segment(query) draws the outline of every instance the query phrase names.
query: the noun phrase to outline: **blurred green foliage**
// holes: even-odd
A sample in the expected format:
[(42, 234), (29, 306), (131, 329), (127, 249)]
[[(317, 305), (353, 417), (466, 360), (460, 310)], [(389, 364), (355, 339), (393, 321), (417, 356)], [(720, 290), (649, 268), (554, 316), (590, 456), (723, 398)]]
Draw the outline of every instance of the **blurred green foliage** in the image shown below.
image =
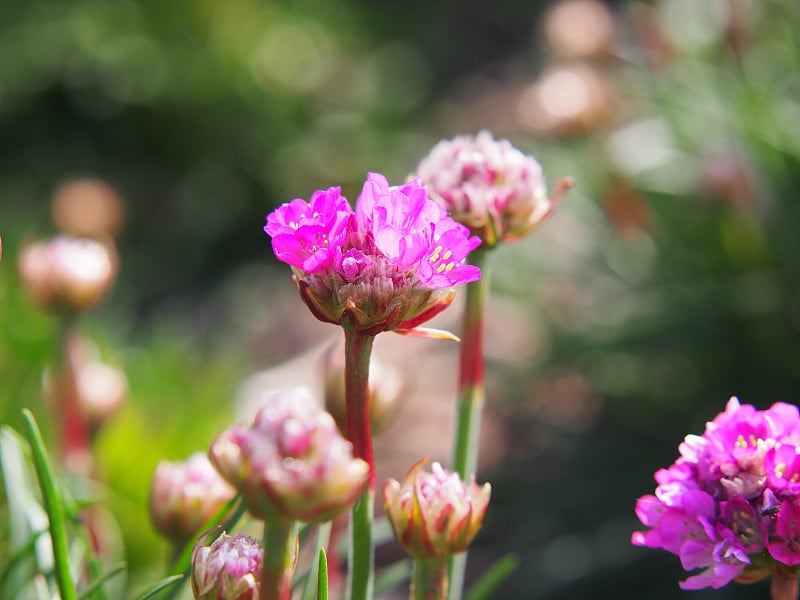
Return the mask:
[[(475, 576), (495, 558), (513, 549), (523, 563), (498, 598), (678, 598), (679, 559), (629, 545), (635, 498), (653, 490), (652, 472), (673, 462), (683, 435), (700, 431), (733, 393), (761, 408), (800, 397), (800, 72), (800, 6), (793, 0), (668, 0), (616, 3), (614, 44), (600, 57), (566, 58), (547, 45), (539, 17), (549, 2), (375, 4), (356, 0), (116, 2), (4, 2), (0, 10), (0, 225), (4, 251), (0, 267), (0, 418), (19, 429), (21, 407), (32, 407), (46, 434), (52, 435), (40, 393), (41, 371), (51, 359), (59, 323), (35, 310), (22, 294), (13, 263), (26, 238), (50, 234), (49, 201), (58, 183), (75, 176), (99, 176), (115, 186), (127, 203), (127, 224), (118, 241), (123, 270), (105, 305), (80, 322), (109, 360), (124, 367), (130, 382), (130, 403), (101, 433), (96, 445), (108, 504), (122, 531), (133, 590), (159, 577), (168, 551), (150, 529), (146, 509), (149, 479), (159, 458), (178, 459), (204, 447), (234, 417), (233, 398), (243, 376), (301, 350), (303, 339), (280, 316), (288, 270), (275, 266), (261, 228), (265, 214), (278, 203), (336, 184), (352, 199), (367, 170), (379, 170), (396, 182), (406, 176), (437, 139), (487, 127), (540, 158), (550, 181), (571, 174), (578, 183), (553, 217), (533, 237), (495, 252), (489, 364), (490, 413), (502, 422), (501, 459), (478, 477), (493, 482), (493, 499), (485, 529), (470, 556)], [(599, 89), (568, 72), (566, 89), (545, 89), (542, 74), (579, 65), (602, 83)], [(764, 598), (766, 588), (760, 584), (692, 594), (699, 598)], [(583, 114), (578, 97), (601, 108)], [(554, 94), (558, 103), (533, 104)]]

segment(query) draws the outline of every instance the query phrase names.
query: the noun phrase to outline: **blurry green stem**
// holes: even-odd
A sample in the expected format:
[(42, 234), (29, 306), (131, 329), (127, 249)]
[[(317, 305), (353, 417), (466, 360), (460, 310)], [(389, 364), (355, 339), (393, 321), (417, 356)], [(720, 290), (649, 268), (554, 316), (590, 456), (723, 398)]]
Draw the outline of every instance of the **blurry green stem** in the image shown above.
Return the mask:
[(353, 445), (355, 456), (367, 462), (369, 466), (369, 485), (353, 507), (350, 529), (351, 538), (348, 575), (349, 600), (371, 600), (373, 581), (373, 553), (372, 530), (375, 477), (369, 411), (369, 391), (368, 387), (370, 358), (374, 337), (345, 329), (345, 357), (346, 435)]
[(771, 600), (798, 600), (798, 580), (797, 576), (791, 575), (782, 575), (774, 574), (771, 579)]
[(432, 559), (425, 559), (415, 558), (412, 577), (410, 600), (446, 600), (448, 596), (448, 566), (446, 558)]
[[(481, 268), (481, 279), (467, 284), (466, 293), (466, 303), (461, 334), (462, 340), (460, 348), (457, 427), (453, 461), (453, 468), (464, 481), (476, 473), (479, 448), (479, 438), (481, 418), (485, 398), (484, 381), (484, 363), (483, 344), (485, 315), (490, 284), (489, 257), (489, 250), (479, 248), (469, 255), (467, 262)], [(451, 577), (451, 598), (460, 599), (462, 594), (464, 573), (466, 562), (466, 553), (449, 558), (449, 569)]]
[(291, 600), (292, 594), (292, 579), (297, 558), (298, 546), (298, 538), (296, 521), (277, 515), (266, 521), (264, 531), (264, 555), (262, 563), (262, 573), (261, 596), (262, 600)]
[(37, 424), (32, 414), (28, 409), (23, 409), (23, 416), (27, 430), (27, 438), (30, 443), (37, 474), (42, 492), (45, 508), (47, 512), (54, 559), (55, 578), (62, 600), (77, 600), (77, 593), (71, 577), (69, 561), (69, 541), (67, 536), (66, 521), (62, 499), (58, 491), (48, 462), (43, 440)]

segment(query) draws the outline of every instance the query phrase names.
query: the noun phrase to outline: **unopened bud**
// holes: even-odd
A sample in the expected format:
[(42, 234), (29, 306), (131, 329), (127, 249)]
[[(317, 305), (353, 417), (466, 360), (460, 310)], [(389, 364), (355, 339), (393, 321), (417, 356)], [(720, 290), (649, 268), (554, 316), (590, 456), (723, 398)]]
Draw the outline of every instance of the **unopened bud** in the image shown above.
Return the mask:
[(464, 483), (457, 474), (446, 471), (439, 463), (432, 463), (431, 472), (421, 470), (428, 459), (423, 459), (414, 465), (401, 483), (395, 480), (388, 480), (383, 489), (384, 504), (388, 518), (398, 541), (412, 556), (422, 558), (440, 558), (464, 552), (480, 528), (488, 505), (491, 489), (489, 484), (477, 485), (473, 476), (468, 483)]
[(241, 533), (231, 536), (223, 532), (217, 539), (208, 546), (204, 545), (205, 535), (200, 538), (194, 548), (192, 555), (191, 587), (196, 600), (260, 600), (260, 580), (263, 551), (258, 540)]
[(447, 208), (448, 213), (453, 219), (466, 226), (483, 241), (485, 247), (492, 247), (501, 242), (513, 241), (528, 233), (551, 213), (568, 185), (564, 182), (559, 183), (554, 194), (549, 197), (541, 166), (535, 158), (525, 155), (507, 140), (496, 140), (485, 130), (472, 137), (466, 135), (439, 142), (418, 165), (416, 174), (426, 186), (431, 197)]
[(60, 236), (47, 241), (28, 244), (20, 253), (18, 264), (19, 273), (26, 290), (37, 305), (46, 310), (77, 312), (91, 308), (100, 301), (114, 281), (117, 271), (116, 255), (110, 246), (91, 239)]
[(210, 459), (223, 476), (241, 492), (251, 513), (262, 519), (269, 519), (276, 511), (285, 517), (304, 522), (320, 522), (329, 520), (352, 505), (361, 493), (368, 481), (369, 467), (365, 461), (353, 457), (352, 444), (342, 437), (331, 415), (319, 408), (304, 387), (288, 392), (276, 392), (269, 394), (251, 426), (236, 425), (219, 435), (213, 442), (209, 452)]
[(152, 480), (149, 502), (150, 517), (156, 530), (167, 538), (176, 542), (183, 542), (197, 534), (202, 526), (227, 502), (235, 496), (235, 490), (222, 478), (203, 453), (195, 453), (187, 460), (183, 462), (162, 461), (158, 464)]
[(117, 234), (123, 225), (125, 209), (124, 204), (112, 187), (100, 179), (86, 178), (70, 180), (59, 187), (55, 192), (52, 203), (52, 214), (57, 227), (63, 232), (71, 235), (101, 238)]

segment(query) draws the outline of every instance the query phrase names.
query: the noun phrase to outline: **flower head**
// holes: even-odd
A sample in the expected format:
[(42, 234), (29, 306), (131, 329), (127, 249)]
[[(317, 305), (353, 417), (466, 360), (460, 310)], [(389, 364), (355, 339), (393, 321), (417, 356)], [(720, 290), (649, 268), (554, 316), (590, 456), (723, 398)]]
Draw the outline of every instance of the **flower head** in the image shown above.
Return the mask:
[(200, 529), (223, 505), (234, 497), (236, 492), (218, 473), (203, 453), (195, 453), (188, 460), (180, 462), (162, 461), (157, 465), (152, 481), (149, 502), (149, 512), (154, 526), (159, 533), (176, 542), (184, 542), (198, 533)]
[(383, 175), (370, 173), (353, 210), (338, 188), (316, 191), (308, 202), (298, 198), (268, 214), (265, 231), (272, 239), (273, 250), (278, 259), (291, 265), (301, 296), (317, 318), (368, 334), (391, 330), (409, 330), (427, 320), (448, 306), (453, 299), (453, 285), (477, 280), (480, 276), (479, 268), (465, 264), (465, 258), (481, 241), (475, 237), (469, 237), (468, 230), (448, 217), (442, 207), (429, 199), (425, 188), (416, 179), (402, 186), (390, 186)]
[(192, 565), (191, 584), (194, 597), (198, 600), (260, 600), (260, 580), (263, 551), (258, 540), (241, 533), (231, 536), (224, 532), (208, 546), (204, 545), (206, 534), (197, 541), (192, 553)]
[(491, 489), (489, 483), (479, 486), (473, 476), (469, 483), (464, 483), (457, 474), (448, 472), (438, 463), (431, 464), (431, 472), (421, 470), (427, 459), (423, 459), (413, 466), (402, 482), (388, 480), (383, 489), (384, 507), (397, 539), (409, 553), (416, 557), (429, 558), (440, 558), (464, 552), (481, 527), (489, 500)]
[(358, 498), (368, 481), (369, 468), (366, 462), (353, 457), (351, 444), (341, 436), (332, 417), (317, 406), (306, 389), (302, 388), (290, 392), (270, 393), (250, 426), (236, 425), (219, 435), (213, 442), (209, 452), (211, 460), (223, 476), (242, 493), (250, 511), (256, 516), (266, 519), (276, 511), (289, 518), (305, 522), (325, 521), (346, 509)]
[(73, 312), (89, 309), (99, 302), (112, 284), (117, 272), (116, 257), (108, 245), (86, 238), (76, 238), (60, 236), (48, 241), (30, 244), (22, 250), (19, 257), (18, 266), (22, 281), (27, 291), (37, 305), (48, 310), (61, 310)]
[(659, 470), (654, 477), (658, 485), (654, 494), (641, 497), (636, 506), (636, 514), (648, 530), (634, 533), (631, 541), (637, 545), (664, 549), (679, 556), (685, 569), (698, 572), (680, 584), (683, 589), (718, 588), (734, 580), (753, 581), (772, 572), (786, 574), (787, 570), (800, 565), (800, 459), (800, 414), (795, 406), (779, 402), (762, 412), (731, 397), (724, 412), (708, 423), (702, 436), (688, 435), (679, 447), (680, 457), (670, 468)]
[(548, 196), (542, 169), (538, 161), (516, 149), (506, 140), (495, 140), (489, 132), (484, 130), (473, 136), (458, 136), (454, 139), (439, 142), (418, 165), (416, 174), (428, 188), (432, 197), (443, 205), (455, 220), (465, 225), (489, 247), (522, 237), (551, 213), (560, 197), (571, 184), (571, 179), (559, 182), (556, 193), (552, 198)]

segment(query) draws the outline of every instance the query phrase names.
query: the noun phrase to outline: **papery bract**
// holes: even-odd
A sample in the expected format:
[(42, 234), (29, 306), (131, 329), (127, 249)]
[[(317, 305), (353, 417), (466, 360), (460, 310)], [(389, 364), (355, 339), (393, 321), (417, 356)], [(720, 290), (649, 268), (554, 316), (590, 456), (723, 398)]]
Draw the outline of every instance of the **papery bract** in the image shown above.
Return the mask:
[(265, 231), (272, 239), (273, 250), (278, 259), (292, 266), (300, 294), (314, 315), (320, 320), (341, 325), (349, 330), (371, 335), (384, 331), (411, 329), (433, 317), (451, 303), (454, 285), (474, 281), (480, 277), (479, 268), (464, 263), (467, 254), (481, 243), (477, 237), (470, 237), (467, 229), (450, 218), (442, 207), (428, 198), (426, 189), (416, 179), (401, 186), (390, 186), (382, 175), (370, 172), (353, 210), (338, 188), (315, 192), (308, 202), (298, 199), (283, 205), (268, 215)]

